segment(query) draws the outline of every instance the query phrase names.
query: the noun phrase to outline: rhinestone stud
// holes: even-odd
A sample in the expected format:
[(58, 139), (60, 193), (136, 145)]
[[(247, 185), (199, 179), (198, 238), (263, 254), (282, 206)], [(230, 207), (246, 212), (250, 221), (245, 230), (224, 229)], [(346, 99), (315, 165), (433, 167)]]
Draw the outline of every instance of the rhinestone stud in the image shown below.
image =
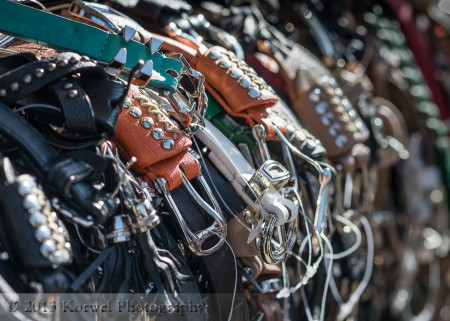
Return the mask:
[(70, 63), (74, 64), (79, 62), (79, 58), (74, 56), (70, 58), (69, 61)]
[(43, 213), (39, 212), (35, 212), (31, 213), (28, 219), (28, 221), (32, 227), (37, 228), (47, 222), (47, 218)]
[(34, 76), (39, 79), (43, 77), (45, 72), (44, 69), (40, 68), (37, 68), (34, 73)]
[(247, 77), (243, 77), (241, 80), (240, 78), (239, 85), (244, 88), (249, 88), (251, 85), (252, 84), (250, 79)]
[(7, 91), (4, 89), (0, 89), (0, 96), (2, 97), (6, 97), (7, 95)]
[(222, 53), (220, 51), (216, 50), (211, 50), (213, 51), (210, 51), (208, 55), (211, 59), (216, 60), (220, 59), (222, 57)]
[(164, 138), (162, 142), (162, 147), (167, 150), (169, 150), (173, 148), (174, 146), (174, 141), (170, 138)]
[(243, 75), (243, 71), (240, 69), (236, 67), (233, 67), (230, 71), (229, 73), (230, 77), (234, 79), (238, 79)]
[(91, 59), (87, 56), (83, 55), (81, 58), (81, 61), (85, 61), (86, 62), (90, 60)]
[(328, 107), (328, 104), (325, 102), (321, 102), (317, 103), (317, 104), (315, 108), (316, 113), (320, 115), (324, 114), (326, 111)]
[(68, 60), (64, 59), (64, 60), (59, 61), (58, 65), (61, 67), (66, 67), (68, 64)]
[(41, 254), (46, 258), (47, 258), (51, 257), (54, 253), (56, 249), (56, 246), (54, 241), (50, 240), (47, 240), (41, 245), (40, 250)]
[(73, 90), (69, 90), (67, 93), (67, 96), (72, 99), (73, 99), (78, 95), (78, 91), (74, 89), (71, 89)]
[(35, 232), (35, 237), (39, 242), (43, 242), (46, 240), (52, 239), (50, 238), (52, 237), (51, 230), (45, 225), (41, 225)]
[(345, 145), (348, 141), (347, 137), (343, 135), (338, 135), (335, 140), (335, 145), (339, 148), (341, 148), (345, 146)]
[(317, 88), (312, 91), (311, 91), (309, 95), (309, 99), (311, 102), (315, 102), (316, 103), (320, 101), (321, 90), (318, 88)]
[(140, 108), (136, 107), (132, 107), (129, 112), (132, 117), (137, 118), (141, 117), (142, 115), (142, 110), (141, 112)]
[(154, 126), (154, 122), (152, 118), (148, 117), (143, 117), (140, 122), (143, 127), (147, 129), (149, 129), (153, 127)]
[(253, 87), (248, 90), (248, 94), (251, 98), (256, 99), (259, 97), (260, 97), (261, 93), (260, 90), (254, 87)]
[(164, 138), (164, 132), (163, 130), (159, 128), (156, 128), (152, 130), (152, 137), (157, 140), (160, 140)]

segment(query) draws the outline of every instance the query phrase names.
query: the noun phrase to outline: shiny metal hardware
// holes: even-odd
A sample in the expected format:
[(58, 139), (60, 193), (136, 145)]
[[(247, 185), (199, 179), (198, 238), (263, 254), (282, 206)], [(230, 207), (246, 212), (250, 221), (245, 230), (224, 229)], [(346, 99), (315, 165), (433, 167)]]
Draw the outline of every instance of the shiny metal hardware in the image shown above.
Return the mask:
[(113, 76), (116, 76), (120, 74), (124, 68), (126, 63), (127, 57), (127, 49), (125, 48), (121, 48), (116, 54), (111, 62), (106, 66), (105, 71), (109, 74)]
[[(265, 221), (261, 229), (261, 236), (257, 245), (259, 247), (261, 255), (264, 261), (270, 264), (274, 264), (286, 261), (287, 258), (295, 243), (298, 226), (298, 217), (291, 221), (283, 225), (275, 227), (277, 219), (272, 213)], [(277, 231), (279, 242), (275, 242), (275, 228)], [(287, 225), (287, 228), (284, 226)]]
[[(104, 5), (101, 5), (90, 3), (89, 4), (79, 0), (74, 0), (70, 5), (68, 9), (68, 13), (77, 18), (90, 22), (98, 27), (105, 29), (114, 33), (119, 33), (120, 31), (114, 23), (108, 18), (99, 10)], [(110, 8), (110, 10), (117, 11), (111, 8)], [(124, 14), (119, 14), (122, 16)]]
[(286, 145), (290, 149), (292, 153), (304, 160), (309, 164), (317, 171), (320, 185), (319, 191), (319, 195), (316, 202), (316, 208), (314, 222), (314, 227), (319, 233), (322, 229), (322, 226), (326, 217), (328, 209), (328, 198), (329, 184), (333, 177), (334, 169), (327, 164), (317, 162), (304, 154), (293, 145), (290, 142), (276, 126), (275, 128), (277, 136), (281, 139), (282, 143)]
[(170, 57), (178, 60), (183, 64), (183, 69), (181, 75), (176, 75), (176, 79), (179, 76), (180, 78), (187, 77), (192, 84), (194, 89), (190, 91), (180, 86), (175, 93), (164, 92), (166, 96), (174, 110), (170, 114), (190, 133), (196, 132), (199, 128), (204, 126), (204, 122), (208, 100), (204, 88), (205, 79), (203, 75), (197, 71), (192, 69), (185, 57), (180, 54), (171, 54)]
[(89, 215), (86, 220), (80, 217), (75, 215), (71, 212), (63, 207), (59, 202), (58, 198), (53, 198), (51, 201), (52, 207), (58, 212), (74, 223), (81, 226), (88, 228), (93, 226), (94, 224), (93, 218)]
[(290, 175), (288, 171), (279, 163), (273, 160), (268, 160), (256, 171), (248, 182), (243, 188), (244, 193), (254, 202), (258, 201), (270, 187), (274, 187), (278, 191), (289, 181)]
[(153, 68), (153, 61), (151, 60), (147, 60), (142, 67), (136, 74), (132, 81), (132, 85), (133, 84), (140, 87), (144, 87), (148, 84), (151, 79)]
[(153, 54), (154, 54), (159, 50), (162, 45), (163, 41), (160, 40), (154, 37), (151, 37), (147, 44), (150, 48), (150, 52)]
[(131, 27), (126, 25), (120, 32), (123, 36), (125, 41), (128, 42), (130, 41), (137, 32), (134, 28)]
[(263, 125), (259, 124), (256, 124), (252, 129), (252, 133), (254, 138), (258, 144), (259, 150), (261, 157), (262, 161), (264, 162), (270, 159), (270, 156), (268, 148), (265, 140), (266, 136), (266, 131)]
[(127, 215), (117, 215), (113, 217), (113, 222), (111, 226), (107, 229), (106, 238), (109, 243), (114, 244), (120, 243), (127, 242), (131, 240), (131, 233), (129, 225), (129, 219)]
[(155, 227), (160, 223), (160, 219), (155, 210), (148, 199), (145, 200), (133, 208), (133, 214), (134, 214), (131, 218), (131, 231), (136, 234), (146, 232), (146, 231)]
[[(162, 194), (172, 209), (175, 215), (183, 234), (187, 244), (191, 251), (197, 255), (202, 256), (212, 254), (220, 248), (224, 242), (226, 237), (226, 223), (223, 217), (220, 209), (212, 193), (202, 175), (200, 173), (197, 178), (200, 184), (204, 189), (213, 204), (214, 209), (206, 202), (203, 199), (196, 191), (183, 173), (183, 183), (187, 190), (195, 201), (200, 206), (214, 219), (214, 223), (207, 228), (199, 232), (193, 232), (188, 226), (171, 195), (167, 183), (164, 178), (157, 178), (155, 181), (155, 185), (159, 193)], [(214, 245), (207, 249), (202, 249), (202, 245), (209, 237), (218, 237), (219, 241)]]
[(282, 287), (282, 283), (280, 279), (276, 278), (273, 279), (265, 280), (261, 282), (261, 288), (263, 289), (264, 293), (273, 292), (278, 292)]

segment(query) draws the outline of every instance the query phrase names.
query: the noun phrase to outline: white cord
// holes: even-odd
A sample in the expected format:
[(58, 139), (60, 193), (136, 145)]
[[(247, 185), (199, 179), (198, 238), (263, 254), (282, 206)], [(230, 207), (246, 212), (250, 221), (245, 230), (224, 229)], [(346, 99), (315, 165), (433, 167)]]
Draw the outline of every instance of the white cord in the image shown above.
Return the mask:
[(343, 320), (350, 315), (355, 305), (358, 303), (361, 296), (368, 285), (370, 281), (372, 274), (373, 267), (374, 249), (374, 242), (372, 230), (369, 222), (365, 216), (362, 216), (360, 220), (365, 229), (367, 244), (367, 259), (365, 272), (362, 280), (355, 291), (351, 295), (348, 301), (340, 305), (340, 310), (336, 320)]
[(340, 222), (346, 225), (355, 233), (356, 239), (355, 243), (351, 247), (344, 251), (336, 254), (333, 254), (333, 258), (334, 260), (338, 260), (344, 258), (348, 256), (354, 252), (360, 247), (362, 240), (362, 236), (361, 232), (357, 226), (349, 220), (344, 217), (340, 215), (336, 215), (335, 218)]
[[(321, 236), (325, 242), (328, 248), (329, 252), (329, 264), (328, 266), (326, 279), (324, 288), (324, 292), (322, 298), (321, 310), (320, 315), (320, 321), (323, 321), (325, 317), (325, 307), (328, 290), (331, 276), (332, 276), (332, 268), (334, 256), (333, 253), (333, 249), (330, 242), (327, 237), (324, 233), (321, 233)], [(327, 258), (327, 255), (325, 255), (325, 258)]]
[(17, 108), (14, 112), (17, 113), (24, 110), (35, 108), (41, 108), (48, 109), (56, 111), (61, 112), (61, 109), (55, 106), (46, 104), (41, 104), (37, 103), (35, 104), (31, 104), (21, 107)]

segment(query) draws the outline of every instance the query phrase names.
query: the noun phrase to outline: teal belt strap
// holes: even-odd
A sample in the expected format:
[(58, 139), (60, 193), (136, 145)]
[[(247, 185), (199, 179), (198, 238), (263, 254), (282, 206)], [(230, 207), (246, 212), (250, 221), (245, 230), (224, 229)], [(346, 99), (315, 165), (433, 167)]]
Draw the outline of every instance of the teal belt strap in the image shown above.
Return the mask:
[(156, 79), (151, 79), (149, 85), (155, 88), (175, 92), (179, 81), (166, 71), (176, 71), (179, 76), (183, 69), (181, 62), (172, 58), (168, 58), (158, 53), (151, 54), (149, 47), (133, 40), (126, 42), (123, 36), (110, 33), (91, 26), (49, 13), (6, 0), (0, 0), (0, 32), (31, 42), (60, 50), (76, 52), (102, 62), (110, 62), (121, 48), (127, 48), (127, 59), (125, 67), (130, 68), (134, 67), (140, 59), (153, 61), (153, 71), (162, 75)]

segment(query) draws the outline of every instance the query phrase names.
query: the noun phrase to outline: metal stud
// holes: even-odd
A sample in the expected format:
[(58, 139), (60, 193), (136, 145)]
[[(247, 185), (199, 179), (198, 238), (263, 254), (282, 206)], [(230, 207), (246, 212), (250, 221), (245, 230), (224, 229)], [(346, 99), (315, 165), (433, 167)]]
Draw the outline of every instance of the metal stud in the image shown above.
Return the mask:
[(30, 211), (40, 210), (42, 207), (39, 203), (39, 202), (36, 196), (32, 194), (28, 195), (24, 198), (23, 203), (24, 208)]
[(234, 79), (238, 79), (243, 75), (243, 71), (240, 69), (236, 67), (233, 67), (230, 71), (229, 73), (230, 77)]
[(162, 142), (162, 147), (167, 150), (169, 150), (173, 148), (174, 146), (174, 141), (170, 138), (164, 138)]
[(353, 108), (353, 107), (349, 100), (347, 99), (343, 99), (342, 102), (341, 101), (343, 107), (347, 110), (352, 110)]
[(32, 76), (29, 74), (25, 74), (22, 79), (22, 82), (25, 84), (30, 84), (32, 81)]
[(354, 121), (357, 119), (357, 115), (355, 111), (353, 110), (349, 110), (348, 113), (350, 117), (351, 120)]
[(261, 93), (259, 89), (254, 87), (253, 87), (248, 90), (248, 94), (251, 98), (256, 99), (259, 97), (260, 97)]
[(155, 54), (160, 48), (163, 42), (160, 40), (156, 38), (152, 37), (149, 41), (148, 44), (150, 48), (150, 52), (153, 54)]
[(159, 128), (154, 128), (156, 129), (152, 129), (152, 137), (157, 140), (160, 140), (164, 138), (164, 132), (163, 130)]
[(132, 103), (131, 99), (127, 97), (127, 99), (126, 97), (123, 105), (123, 109), (124, 107), (125, 109), (130, 107)]
[(171, 22), (167, 25), (167, 29), (172, 32), (174, 32), (178, 30), (179, 29), (176, 23), (175, 22)]
[(109, 74), (113, 76), (116, 76), (120, 74), (125, 66), (127, 58), (127, 49), (125, 48), (121, 48), (116, 54), (112, 60), (105, 69), (105, 71)]
[(225, 59), (221, 59), (218, 64), (221, 68), (226, 69), (230, 68), (232, 65), (230, 61), (228, 59), (224, 58)]
[(310, 149), (312, 150), (316, 148), (317, 146), (317, 145), (313, 140), (309, 139), (306, 142), (306, 146)]
[(321, 90), (319, 88), (315, 88), (314, 90), (310, 92), (309, 96), (309, 100), (316, 103), (320, 101)]
[(67, 96), (72, 99), (73, 99), (78, 95), (78, 91), (74, 89), (68, 91)]
[(18, 188), (18, 193), (23, 197), (24, 197), (29, 194), (33, 191), (33, 185), (26, 181), (23, 182), (19, 183)]
[(154, 122), (152, 118), (148, 117), (143, 117), (140, 122), (143, 127), (147, 129), (149, 129), (153, 127), (154, 126)]
[(6, 97), (7, 95), (7, 91), (4, 89), (0, 89), (0, 96), (2, 97)]
[(140, 108), (136, 107), (132, 107), (129, 112), (132, 117), (137, 118), (141, 117), (142, 116), (142, 112)]
[(153, 68), (153, 61), (151, 60), (147, 60), (139, 71), (136, 76), (132, 81), (133, 84), (137, 86), (142, 87), (146, 86), (151, 79)]
[(73, 84), (71, 83), (65, 83), (63, 87), (67, 90), (72, 88), (73, 86)]
[(218, 50), (211, 50), (208, 54), (208, 55), (211, 59), (216, 60), (220, 59), (222, 57), (222, 53)]
[(52, 240), (47, 240), (41, 245), (40, 250), (41, 254), (46, 258), (47, 258), (51, 257), (54, 253), (56, 249), (56, 246), (54, 241)]
[(330, 86), (336, 89), (337, 87), (337, 83), (335, 79), (336, 78), (331, 78), (333, 77), (329, 78), (328, 82)]
[(31, 223), (29, 224), (35, 228), (39, 228), (38, 227), (47, 223), (47, 216), (40, 212), (32, 212), (28, 218), (28, 222)]
[(335, 140), (335, 145), (339, 148), (341, 148), (345, 146), (345, 145), (348, 141), (347, 137), (343, 135), (338, 135)]
[(339, 132), (341, 130), (341, 126), (339, 124), (335, 123), (336, 124), (332, 124), (329, 128), (329, 134), (332, 136), (336, 136)]
[(335, 91), (335, 95), (340, 98), (342, 99), (344, 96), (344, 94), (341, 88), (336, 88)]
[(49, 63), (46, 68), (48, 70), (46, 71), (53, 72), (56, 68), (57, 67), (55, 63)]
[(125, 41), (128, 42), (129, 42), (136, 33), (137, 31), (133, 28), (129, 26), (126, 25), (121, 31), (121, 33), (123, 36)]
[(315, 106), (315, 110), (317, 114), (321, 115), (325, 113), (328, 107), (328, 104), (325, 102), (320, 102)]
[(250, 79), (246, 76), (245, 76), (239, 80), (239, 85), (244, 88), (248, 88), (250, 87), (252, 83)]
[(68, 61), (69, 60), (65, 59), (63, 60), (62, 60), (58, 62), (58, 66), (62, 67), (66, 67), (68, 65)]
[(18, 91), (19, 89), (19, 83), (17, 82), (12, 82), (10, 85), (10, 89), (13, 91)]
[(39, 242), (43, 242), (52, 238), (52, 234), (50, 229), (45, 225), (41, 225), (43, 226), (38, 227), (36, 231), (35, 232), (35, 237)]
[(322, 116), (321, 120), (323, 125), (328, 126), (330, 125), (334, 117), (335, 116), (331, 113), (328, 113), (323, 116)]
[(74, 56), (70, 58), (69, 61), (69, 62), (73, 64), (78, 63), (80, 59), (77, 57)]
[(85, 55), (83, 55), (80, 60), (83, 61), (87, 62), (88, 61), (91, 59), (87, 56)]
[(37, 68), (34, 73), (34, 76), (39, 79), (40, 78), (42, 78), (43, 77), (45, 72), (44, 69), (40, 68)]

